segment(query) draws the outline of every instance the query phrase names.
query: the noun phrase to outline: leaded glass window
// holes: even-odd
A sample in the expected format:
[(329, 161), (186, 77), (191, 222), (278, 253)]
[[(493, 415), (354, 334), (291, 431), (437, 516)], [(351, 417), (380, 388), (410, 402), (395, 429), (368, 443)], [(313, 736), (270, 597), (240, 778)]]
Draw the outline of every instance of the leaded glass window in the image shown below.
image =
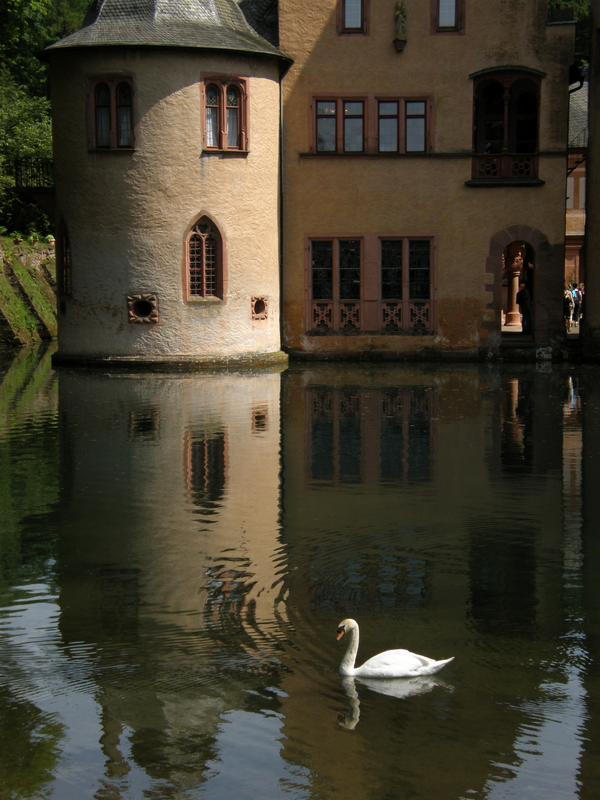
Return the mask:
[(333, 241), (313, 241), (311, 249), (311, 260), (312, 293), (313, 299), (328, 300), (333, 298)]
[(229, 148), (240, 148), (240, 93), (238, 88), (230, 85), (227, 89), (227, 144)]
[(219, 134), (220, 102), (220, 92), (218, 86), (212, 84), (207, 87), (206, 94), (206, 146), (219, 148)]
[(410, 240), (409, 245), (409, 294), (411, 300), (422, 300), (429, 299), (430, 295), (430, 240)]
[(401, 300), (403, 295), (402, 286), (402, 268), (403, 262), (402, 258), (403, 242), (401, 239), (381, 240), (381, 295), (383, 299), (392, 299)]
[(188, 239), (188, 290), (190, 297), (222, 297), (222, 257), (220, 236), (215, 226), (207, 218), (202, 218), (194, 227)]
[(245, 83), (239, 80), (229, 83), (216, 80), (212, 80), (207, 83), (205, 90), (205, 147), (210, 149), (229, 150), (247, 150)]

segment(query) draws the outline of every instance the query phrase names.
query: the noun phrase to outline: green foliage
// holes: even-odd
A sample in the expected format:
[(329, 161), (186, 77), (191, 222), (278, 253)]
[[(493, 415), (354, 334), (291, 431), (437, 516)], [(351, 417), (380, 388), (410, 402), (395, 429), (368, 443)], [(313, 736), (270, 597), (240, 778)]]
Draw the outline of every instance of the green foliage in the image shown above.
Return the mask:
[(550, 12), (565, 12), (570, 15), (572, 19), (577, 20), (583, 19), (591, 13), (591, 0), (549, 0), (549, 8)]
[(13, 159), (33, 157), (50, 158), (52, 149), (50, 107), (47, 97), (47, 65), (38, 58), (45, 47), (81, 27), (89, 0), (1, 0), (0, 5), (0, 221), (10, 230), (50, 232), (49, 222), (43, 213), (9, 191), (14, 184), (13, 171)]
[(22, 86), (18, 85), (6, 67), (0, 65), (0, 157), (6, 160), (31, 156), (51, 157), (52, 149), (52, 142), (50, 116), (50, 105), (47, 99), (29, 94)]
[(42, 97), (31, 95), (22, 87), (17, 84), (7, 67), (0, 65), (0, 220), (11, 230), (29, 231), (33, 229), (48, 233), (48, 222), (43, 213), (25, 203), (11, 193), (10, 189), (14, 186), (13, 165), (15, 159), (30, 157), (51, 157), (52, 143), (49, 101)]
[(64, 728), (55, 715), (46, 714), (28, 700), (13, 696), (7, 687), (1, 687), (0, 692), (0, 745), (2, 752), (0, 763), (0, 783), (4, 797), (21, 799), (50, 797), (50, 785), (61, 754), (61, 743), (64, 733)]
[(0, 64), (6, 66), (17, 84), (24, 87), (33, 95), (44, 96), (46, 92), (47, 74), (46, 65), (40, 61), (38, 57), (45, 47), (80, 27), (90, 0), (5, 0), (0, 6)]
[(591, 38), (591, 0), (548, 0), (549, 18), (557, 20), (572, 20), (577, 23), (575, 49), (578, 60), (586, 63), (589, 57)]

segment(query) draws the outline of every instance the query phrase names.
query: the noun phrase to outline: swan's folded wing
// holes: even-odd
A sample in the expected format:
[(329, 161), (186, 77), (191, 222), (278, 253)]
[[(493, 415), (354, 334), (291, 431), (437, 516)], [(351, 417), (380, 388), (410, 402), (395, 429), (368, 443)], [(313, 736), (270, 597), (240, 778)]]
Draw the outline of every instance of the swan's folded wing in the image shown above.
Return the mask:
[(388, 676), (393, 677), (402, 674), (408, 675), (413, 672), (417, 672), (425, 666), (430, 665), (430, 659), (413, 653), (404, 649), (398, 649), (385, 651), (374, 656), (366, 661), (359, 669), (359, 674), (362, 672), (367, 673), (376, 674), (382, 677)]

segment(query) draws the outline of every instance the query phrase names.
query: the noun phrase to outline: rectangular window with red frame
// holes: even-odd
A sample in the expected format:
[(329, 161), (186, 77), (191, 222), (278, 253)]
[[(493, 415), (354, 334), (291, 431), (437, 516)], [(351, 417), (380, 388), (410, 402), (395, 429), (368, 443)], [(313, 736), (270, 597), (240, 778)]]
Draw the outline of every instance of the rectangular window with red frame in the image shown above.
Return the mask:
[(337, 23), (338, 33), (343, 34), (363, 34), (367, 32), (368, 0), (338, 0)]
[(399, 152), (399, 141), (400, 128), (399, 121), (399, 111), (400, 105), (397, 100), (380, 100), (378, 103), (378, 148), (379, 152)]
[(405, 148), (406, 152), (425, 152), (427, 149), (427, 105), (425, 101), (409, 101), (407, 100), (405, 104)]
[(361, 291), (361, 239), (344, 239), (330, 240), (312, 240), (311, 245), (311, 290), (312, 298), (316, 300), (353, 300), (360, 299)]
[(336, 152), (337, 148), (337, 101), (335, 100), (321, 100), (316, 102), (316, 148), (317, 152)]
[(434, 30), (441, 32), (459, 32), (463, 30), (464, 11), (463, 6), (464, 0), (433, 0), (434, 4)]
[[(335, 153), (357, 154), (364, 153), (392, 154), (397, 153), (423, 153), (428, 151), (430, 135), (429, 126), (429, 101), (425, 98), (406, 99), (395, 97), (347, 97), (343, 98), (327, 97), (314, 98), (314, 121), (312, 151), (320, 154)], [(368, 124), (371, 114), (376, 121), (372, 133)]]
[(364, 101), (344, 100), (343, 103), (344, 125), (343, 130), (343, 152), (364, 152), (364, 147), (365, 121), (364, 114)]

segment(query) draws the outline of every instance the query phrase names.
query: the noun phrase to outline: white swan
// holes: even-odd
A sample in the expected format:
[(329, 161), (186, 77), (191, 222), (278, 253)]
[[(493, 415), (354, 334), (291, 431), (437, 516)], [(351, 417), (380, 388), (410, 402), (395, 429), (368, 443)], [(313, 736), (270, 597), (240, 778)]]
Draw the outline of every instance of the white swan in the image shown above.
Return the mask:
[(347, 632), (349, 636), (349, 645), (340, 665), (339, 671), (344, 676), (364, 678), (383, 678), (414, 677), (435, 674), (451, 661), (454, 657), (442, 660), (435, 660), (403, 649), (387, 650), (372, 657), (359, 667), (354, 667), (359, 644), (359, 625), (354, 619), (345, 619), (338, 625), (336, 638), (340, 640)]

